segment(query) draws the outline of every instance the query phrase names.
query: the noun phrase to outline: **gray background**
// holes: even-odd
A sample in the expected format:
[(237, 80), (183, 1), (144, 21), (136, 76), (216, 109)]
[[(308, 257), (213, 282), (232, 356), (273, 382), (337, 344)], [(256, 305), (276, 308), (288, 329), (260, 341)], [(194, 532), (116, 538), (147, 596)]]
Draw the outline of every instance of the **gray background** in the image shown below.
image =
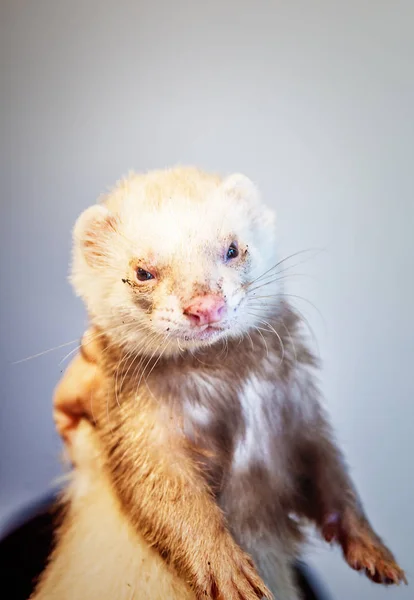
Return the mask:
[[(410, 574), (414, 575), (413, 456), (414, 262), (413, 142), (414, 138), (414, 5), (412, 1), (271, 1), (217, 0), (201, 2), (71, 0), (1, 0), (1, 288), (0, 519), (3, 523), (13, 509), (43, 491), (60, 471), (58, 452), (60, 447), (51, 418), (51, 394), (63, 367), (58, 363), (74, 345), (13, 366), (12, 362), (77, 338), (85, 326), (84, 310), (67, 283), (72, 226), (78, 214), (129, 168), (144, 169), (184, 162), (228, 172), (241, 170), (254, 179), (278, 211), (281, 255), (316, 246), (325, 250), (290, 271), (311, 276), (288, 279), (291, 291), (315, 303), (323, 318), (306, 301), (295, 299), (314, 329), (325, 366), (322, 381), (330, 412), (369, 514)], [(348, 569), (337, 552), (315, 541), (309, 551), (337, 600), (412, 599), (412, 589), (381, 590)]]

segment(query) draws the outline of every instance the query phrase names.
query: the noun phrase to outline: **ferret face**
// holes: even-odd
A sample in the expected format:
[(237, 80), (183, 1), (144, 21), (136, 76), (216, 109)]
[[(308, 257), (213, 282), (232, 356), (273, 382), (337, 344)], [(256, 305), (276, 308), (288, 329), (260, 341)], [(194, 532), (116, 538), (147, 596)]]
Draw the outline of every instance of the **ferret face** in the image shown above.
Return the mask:
[(269, 272), (276, 264), (274, 214), (260, 202), (259, 195), (252, 182), (242, 175), (234, 175), (224, 180), (193, 169), (172, 169), (131, 177), (118, 185), (105, 201), (86, 210), (79, 218), (74, 231), (75, 242), (72, 281), (77, 292), (84, 300), (94, 323), (100, 327), (117, 343), (129, 351), (152, 355), (179, 352), (187, 348), (194, 350), (205, 345), (244, 335), (253, 327), (266, 329), (267, 315), (275, 310), (279, 299), (277, 278)]

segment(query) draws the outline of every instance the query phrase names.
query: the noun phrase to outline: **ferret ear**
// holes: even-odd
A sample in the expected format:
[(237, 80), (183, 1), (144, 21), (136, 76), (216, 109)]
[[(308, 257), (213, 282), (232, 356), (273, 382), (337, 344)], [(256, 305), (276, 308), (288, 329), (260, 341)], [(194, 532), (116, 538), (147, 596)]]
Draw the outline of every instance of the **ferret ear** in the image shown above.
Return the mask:
[(249, 178), (244, 175), (239, 173), (235, 173), (227, 177), (222, 184), (225, 195), (234, 199), (241, 204), (245, 206), (248, 213), (252, 220), (259, 223), (263, 226), (274, 226), (276, 218), (276, 213), (263, 203), (260, 192), (256, 185)]
[(88, 265), (92, 267), (97, 267), (105, 264), (109, 249), (108, 244), (110, 236), (117, 231), (117, 227), (118, 221), (116, 216), (112, 213), (103, 205), (98, 204), (90, 207), (83, 212), (79, 217), (75, 225), (73, 233), (75, 248), (80, 251)]
[(222, 184), (223, 190), (225, 194), (237, 200), (248, 203), (252, 205), (256, 205), (260, 203), (260, 194), (258, 189), (254, 183), (249, 178), (244, 175), (239, 173), (235, 173), (227, 177)]

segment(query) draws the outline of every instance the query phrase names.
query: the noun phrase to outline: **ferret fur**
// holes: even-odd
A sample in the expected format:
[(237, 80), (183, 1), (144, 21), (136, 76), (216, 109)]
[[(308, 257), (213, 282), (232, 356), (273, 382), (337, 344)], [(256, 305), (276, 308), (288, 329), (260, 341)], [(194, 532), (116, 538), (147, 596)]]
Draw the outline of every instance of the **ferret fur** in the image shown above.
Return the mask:
[[(373, 581), (401, 580), (404, 575), (369, 524), (323, 410), (315, 377), (316, 361), (307, 347), (300, 319), (284, 297), (276, 254), (277, 242), (274, 213), (263, 202), (254, 184), (241, 174), (223, 179), (192, 168), (178, 168), (127, 177), (96, 205), (85, 211), (76, 223), (72, 283), (86, 305), (92, 323), (101, 337), (107, 384), (103, 385), (106, 409), (95, 411), (96, 429), (85, 432), (86, 444), (99, 434), (100, 466), (90, 469), (81, 442), (79, 464), (68, 492), (70, 510), (60, 534), (60, 543), (34, 599), (114, 599), (218, 597), (253, 599), (262, 596), (240, 580), (238, 591), (224, 589), (225, 569), (213, 554), (221, 554), (223, 563), (236, 551), (228, 540), (213, 544), (223, 527), (241, 550), (251, 556), (260, 576), (277, 600), (299, 600), (291, 566), (303, 543), (303, 522), (312, 521), (327, 539), (335, 539), (342, 547), (347, 561), (355, 568), (367, 569)], [(219, 330), (209, 330), (204, 338), (183, 313), (192, 298), (214, 293), (225, 298), (227, 311)], [(226, 249), (235, 241), (239, 252), (235, 261), (226, 261)], [(152, 274), (147, 282), (137, 280), (137, 268)]]

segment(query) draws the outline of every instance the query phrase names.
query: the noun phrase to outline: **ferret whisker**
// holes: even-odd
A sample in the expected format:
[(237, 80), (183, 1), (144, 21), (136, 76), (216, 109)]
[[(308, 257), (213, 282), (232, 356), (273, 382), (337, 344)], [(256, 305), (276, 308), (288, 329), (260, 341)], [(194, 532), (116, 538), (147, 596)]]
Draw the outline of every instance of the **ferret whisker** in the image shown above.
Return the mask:
[(164, 347), (160, 353), (159, 354), (157, 358), (149, 372), (144, 378), (145, 383), (147, 387), (153, 398), (155, 397), (149, 387), (148, 380), (151, 374), (158, 363), (161, 359), (163, 355), (168, 347), (170, 343), (169, 338), (171, 336), (167, 336)]
[[(307, 249), (296, 252), (292, 254), (277, 262), (276, 264), (259, 276), (251, 281), (248, 285), (248, 287), (268, 274), (287, 261), (295, 257), (308, 252), (317, 252), (317, 253), (322, 251), (322, 249), (314, 249), (310, 248), (312, 249)], [(298, 262), (295, 266), (305, 263), (306, 260)], [(293, 267), (288, 267), (285, 269), (278, 272), (283, 272)]]
[[(297, 362), (297, 354), (295, 345), (293, 339), (289, 330), (284, 322), (282, 318), (279, 317), (279, 321), (285, 330), (289, 338), (289, 340), (292, 346), (292, 350), (294, 355), (295, 363)], [(280, 342), (282, 341), (279, 335), (272, 325), (263, 319), (263, 316), (264, 315), (250, 312), (250, 314), (256, 318), (261, 322), (267, 324), (271, 329), (277, 336)], [(282, 363), (285, 352), (284, 346), (283, 348), (283, 354), (282, 358), (280, 362)], [(253, 310), (257, 310), (261, 307), (254, 307), (253, 305)]]
[[(115, 373), (114, 389), (116, 402), (119, 408), (121, 407), (119, 400), (118, 391), (118, 376), (120, 367), (122, 363), (125, 359), (125, 356), (118, 361)], [(110, 406), (109, 397), (107, 394), (106, 405), (106, 416), (108, 425), (112, 434), (113, 430), (112, 425), (110, 419), (110, 411), (111, 407)], [(104, 354), (110, 347), (112, 343), (108, 343), (108, 344), (104, 349), (102, 353)], [(128, 357), (128, 353), (126, 356)]]
[(225, 338), (221, 340), (222, 346), (222, 348), (220, 352), (217, 356), (218, 359), (222, 359), (220, 358), (225, 355), (226, 346), (225, 345)]
[[(248, 288), (255, 284), (262, 282), (269, 278), (277, 278), (275, 277), (284, 278), (294, 276), (295, 274), (290, 272), (290, 271), (303, 263), (299, 262), (284, 268), (275, 270), (275, 267), (262, 275), (256, 278), (246, 286)], [(306, 277), (311, 277), (311, 275), (307, 274), (296, 274)]]
[(271, 273), (272, 272), (282, 264), (288, 260), (295, 257), (295, 256), (300, 254), (306, 252), (306, 250), (303, 250), (296, 253), (294, 253), (277, 262), (277, 263), (268, 269), (260, 275), (251, 281), (248, 285), (249, 286), (253, 284), (257, 281), (258, 281), (269, 273)]
[(198, 354), (203, 354), (202, 350), (203, 350), (202, 348), (198, 348), (196, 349), (190, 349), (190, 352), (194, 359), (198, 361), (197, 362), (203, 366), (209, 366), (209, 364), (204, 362), (203, 361), (199, 359)]
[[(137, 347), (136, 345), (129, 354), (127, 352), (127, 356), (131, 357), (131, 360), (128, 366), (126, 371), (124, 373), (123, 377), (121, 381), (120, 390), (122, 390), (124, 382), (136, 357), (136, 356), (140, 349), (141, 345), (140, 343)], [(145, 343), (146, 338), (144, 338), (142, 345)]]
[[(310, 334), (315, 345), (319, 360), (320, 358), (320, 350), (315, 333), (308, 320), (304, 314), (296, 307), (291, 304), (290, 306), (292, 311), (296, 314), (299, 319), (307, 328)], [(259, 303), (248, 302), (248, 306), (254, 310), (259, 310), (263, 308), (263, 305)], [(260, 297), (256, 297), (251, 300), (257, 300), (269, 298), (273, 298), (275, 296), (262, 296)], [(289, 294), (280, 294), (282, 296)], [(285, 326), (282, 320), (281, 321), (285, 328)], [(288, 328), (287, 332), (290, 336)], [(305, 297), (301, 299), (306, 300)], [(253, 316), (259, 316), (258, 314)], [(295, 355), (296, 358), (296, 352)]]
[(249, 310), (252, 309), (259, 312), (254, 316), (261, 317), (271, 316), (271, 309), (269, 313), (269, 307), (267, 307), (264, 303), (248, 301), (246, 304), (246, 306)]
[[(136, 369), (139, 369), (143, 363), (148, 357), (147, 351), (150, 349), (153, 343), (159, 336), (158, 332), (153, 332), (148, 336), (146, 336), (136, 348), (136, 356), (139, 360), (136, 366)], [(134, 370), (135, 375), (136, 370)]]
[(249, 332), (246, 332), (246, 334), (250, 342), (252, 349), (253, 353), (254, 351), (254, 345), (253, 341)]
[(283, 294), (288, 297), (297, 299), (307, 303), (309, 305), (316, 311), (321, 319), (322, 322), (324, 327), (326, 327), (326, 322), (324, 317), (320, 310), (316, 307), (314, 303), (309, 300), (308, 299), (301, 296), (288, 293)]
[[(120, 408), (119, 395), (119, 391), (122, 391), (124, 381), (134, 361), (135, 349), (136, 348), (132, 348), (119, 362), (116, 370), (115, 379), (115, 396), (117, 404)], [(124, 372), (119, 388), (118, 387), (118, 378), (121, 365), (128, 362), (129, 359), (129, 363), (126, 370)]]
[[(256, 286), (248, 289), (248, 294), (253, 294), (251, 293), (256, 292), (261, 289), (270, 285), (277, 283), (280, 279), (278, 278), (274, 278), (274, 279), (267, 281), (266, 282)], [(277, 292), (280, 294), (282, 294), (282, 292)]]
[(229, 345), (227, 337), (225, 338), (226, 348), (226, 358), (228, 357), (229, 351)]
[(125, 324), (120, 324), (120, 325), (109, 327), (105, 332), (101, 332), (90, 337), (92, 338), (80, 343), (78, 338), (78, 345), (62, 358), (58, 365), (61, 366), (66, 360), (80, 349), (81, 345), (85, 347), (100, 337), (107, 336), (107, 334), (112, 332), (122, 327), (129, 327)]
[[(136, 376), (137, 371), (139, 370), (140, 366), (145, 358), (145, 350), (150, 347), (152, 341), (157, 336), (154, 333), (149, 336), (147, 336), (138, 344), (134, 347), (133, 360), (134, 363), (134, 360), (140, 358), (135, 366), (133, 371), (129, 378), (130, 381), (134, 381)], [(135, 382), (134, 385), (135, 388)]]
[(228, 354), (228, 341), (226, 337), (225, 337), (221, 339), (222, 345), (222, 349), (218, 356), (216, 358), (221, 360), (222, 355), (224, 360), (227, 358)]
[(247, 292), (253, 292), (258, 289), (259, 289), (265, 285), (273, 283), (281, 282), (285, 280), (290, 279), (301, 277), (313, 278), (313, 277), (307, 274), (301, 273), (293, 273), (283, 274), (281, 276), (279, 272), (274, 274), (268, 275), (258, 282), (257, 281), (258, 285), (253, 288), (247, 288)]
[(63, 348), (75, 343), (79, 343), (79, 338), (76, 338), (76, 339), (57, 346), (43, 351), (13, 362), (12, 361), (11, 365), (15, 365), (23, 363), (28, 361), (45, 355), (54, 351), (56, 351)]
[(268, 282), (256, 286), (256, 287), (248, 289), (248, 293), (251, 294), (256, 291), (273, 284), (276, 283), (277, 280), (273, 280), (269, 281), (266, 281)]
[(268, 359), (269, 357), (269, 349), (265, 338), (262, 333), (260, 328), (256, 327), (255, 326), (255, 330), (258, 332), (262, 339), (266, 349), (267, 357)]
[[(114, 389), (115, 397), (116, 402), (119, 408), (121, 406), (119, 401), (118, 386), (118, 380), (119, 370), (122, 363), (129, 355), (127, 353), (126, 357), (122, 357), (118, 362), (115, 373)], [(107, 420), (109, 425), (110, 425), (109, 420), (109, 409), (110, 411), (109, 403), (109, 399), (107, 399), (106, 407), (107, 411)], [(108, 345), (106, 348), (109, 348), (109, 343)]]
[[(82, 344), (79, 344), (78, 342), (78, 344), (74, 349), (64, 356), (58, 364), (59, 367), (69, 358), (73, 355), (79, 350), (80, 350)], [(87, 345), (86, 343), (83, 345)]]
[(256, 317), (259, 321), (260, 322), (268, 326), (271, 332), (272, 332), (277, 336), (281, 349), (282, 355), (280, 360), (280, 364), (283, 362), (285, 354), (285, 348), (281, 337), (274, 327), (267, 321), (259, 316), (252, 313), (248, 313)]
[(158, 358), (160, 353), (159, 351), (161, 347), (162, 341), (162, 339), (160, 340), (157, 339), (153, 341), (157, 344), (152, 353), (150, 356), (146, 355), (146, 362), (142, 368), (141, 373), (141, 375), (137, 385), (138, 389), (140, 387), (141, 381), (146, 379), (146, 373), (147, 367), (148, 369), (151, 364), (151, 363), (154, 358), (154, 365), (157, 361), (158, 363)]
[(267, 295), (263, 296), (254, 296), (251, 300), (272, 299), (279, 297), (283, 298), (284, 297), (288, 297), (297, 299), (307, 303), (317, 312), (323, 323), (326, 327), (326, 322), (320, 310), (309, 300), (301, 296), (283, 292), (279, 292), (281, 293)]
[(309, 321), (300, 309), (291, 305), (291, 309), (297, 316), (300, 320), (302, 322), (305, 324), (311, 336), (313, 342), (316, 348), (316, 352), (319, 360), (321, 359), (320, 350), (316, 335), (315, 335), (314, 331), (309, 322)]
[(114, 384), (115, 396), (117, 404), (120, 408), (120, 404), (118, 398), (118, 379), (120, 368), (123, 362), (124, 362), (130, 357), (134, 350), (130, 350), (126, 355), (121, 356), (117, 363), (117, 367), (116, 367), (114, 380), (115, 380)]
[[(137, 386), (138, 390), (141, 383), (143, 377), (145, 377), (145, 371), (150, 364), (152, 360), (156, 355), (161, 345), (160, 342), (157, 347), (155, 349), (152, 354), (148, 359), (146, 364), (145, 365), (142, 370), (141, 376), (138, 382)], [(156, 365), (159, 359), (159, 354), (158, 357), (155, 362)]]
[(239, 332), (238, 335), (239, 340), (238, 345), (239, 347), (241, 343), (242, 343), (244, 338), (244, 334), (241, 332)]
[(289, 329), (286, 325), (283, 319), (280, 319), (280, 321), (287, 334), (289, 338), (290, 344), (291, 344), (294, 357), (295, 365), (297, 362), (297, 354), (296, 347)]
[[(147, 352), (151, 347), (154, 342), (156, 341), (159, 336), (159, 333), (155, 333), (147, 339), (144, 348), (141, 348), (140, 351), (141, 356), (139, 361), (134, 370), (131, 378), (135, 381), (134, 386), (136, 390), (138, 390), (142, 377), (142, 371), (139, 381), (138, 380), (140, 369), (144, 362), (148, 357)], [(153, 354), (150, 358), (155, 355), (156, 349)]]

